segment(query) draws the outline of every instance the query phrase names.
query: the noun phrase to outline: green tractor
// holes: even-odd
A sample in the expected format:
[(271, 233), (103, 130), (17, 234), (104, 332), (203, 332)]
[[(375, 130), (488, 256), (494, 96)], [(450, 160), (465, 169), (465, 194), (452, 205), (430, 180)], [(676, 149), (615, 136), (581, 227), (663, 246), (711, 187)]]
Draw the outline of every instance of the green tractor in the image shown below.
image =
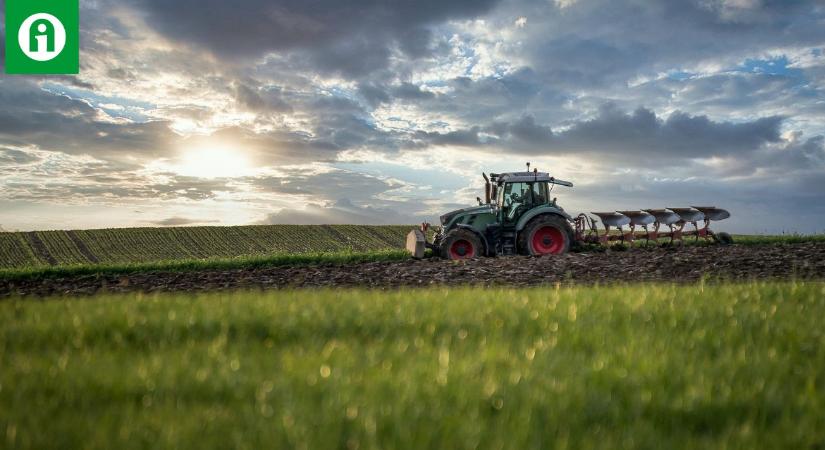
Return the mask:
[[(711, 231), (710, 223), (730, 218), (731, 214), (727, 210), (711, 206), (672, 207), (655, 209), (592, 212), (598, 219), (582, 213), (572, 218), (550, 195), (555, 185), (573, 187), (572, 183), (554, 178), (547, 173), (531, 171), (527, 162), (527, 171), (484, 175), (486, 202), (477, 197), (479, 205), (450, 212), (440, 217), (441, 226), (434, 235), (432, 243), (427, 241), (428, 223), (408, 233), (406, 247), (414, 258), (423, 258), (428, 248), (436, 255), (450, 259), (468, 259), (478, 257), (522, 254), (535, 256), (563, 254), (569, 252), (572, 242), (608, 246), (616, 242), (633, 245), (634, 241), (644, 239), (645, 244), (657, 243), (659, 239), (670, 239), (668, 246), (689, 237), (725, 245), (734, 242), (728, 233)], [(600, 221), (603, 227), (596, 227)]]
[(407, 238), (407, 248), (415, 258), (422, 258), (428, 247), (435, 254), (447, 259), (466, 259), (478, 257), (522, 254), (535, 255), (562, 254), (568, 252), (574, 239), (574, 231), (570, 224), (575, 220), (550, 196), (554, 185), (572, 187), (572, 183), (556, 179), (548, 174), (529, 169), (529, 162), (526, 172), (497, 173), (483, 174), (485, 181), (485, 202), (478, 198), (479, 205), (450, 212), (440, 216), (441, 227), (435, 234), (432, 242), (428, 242), (426, 237), (429, 224), (422, 224), (421, 228), (411, 231)]

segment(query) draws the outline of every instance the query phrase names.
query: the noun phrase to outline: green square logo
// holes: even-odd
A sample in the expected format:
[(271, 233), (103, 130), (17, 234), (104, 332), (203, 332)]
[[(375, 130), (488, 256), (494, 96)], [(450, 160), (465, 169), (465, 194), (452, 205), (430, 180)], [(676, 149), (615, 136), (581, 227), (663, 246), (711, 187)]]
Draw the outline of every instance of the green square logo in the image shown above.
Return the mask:
[(78, 0), (5, 0), (5, 31), (6, 37), (5, 58), (5, 73), (10, 74), (77, 74), (79, 70), (79, 7)]

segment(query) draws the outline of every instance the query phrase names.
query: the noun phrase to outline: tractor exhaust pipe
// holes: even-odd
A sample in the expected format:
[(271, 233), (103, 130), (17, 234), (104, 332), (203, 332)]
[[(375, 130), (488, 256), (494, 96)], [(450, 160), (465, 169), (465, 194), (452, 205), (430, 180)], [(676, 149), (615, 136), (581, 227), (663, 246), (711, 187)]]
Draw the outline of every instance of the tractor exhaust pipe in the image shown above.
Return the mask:
[(486, 204), (490, 204), (491, 202), (491, 184), (489, 179), (487, 175), (483, 172), (482, 171), (482, 175), (485, 180), (485, 200)]

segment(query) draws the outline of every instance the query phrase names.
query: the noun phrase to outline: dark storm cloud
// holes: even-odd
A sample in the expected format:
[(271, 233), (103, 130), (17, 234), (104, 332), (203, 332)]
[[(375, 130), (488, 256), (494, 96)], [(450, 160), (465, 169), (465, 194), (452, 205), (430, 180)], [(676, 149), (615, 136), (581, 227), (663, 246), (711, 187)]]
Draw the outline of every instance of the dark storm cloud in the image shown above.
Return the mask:
[(415, 103), (435, 99), (436, 95), (431, 92), (423, 90), (420, 86), (407, 82), (403, 82), (397, 85), (382, 85), (374, 83), (360, 83), (357, 89), (359, 94), (369, 106), (376, 107), (381, 104), (387, 104), (396, 101), (407, 103)]
[(332, 0), (290, 0), (275, 2), (263, 0), (249, 0), (241, 2), (229, 2), (222, 0), (132, 0), (131, 4), (149, 14), (148, 23), (166, 35), (174, 39), (199, 45), (223, 57), (234, 59), (241, 57), (259, 57), (269, 51), (287, 52), (296, 49), (306, 52), (317, 65), (325, 70), (354, 74), (363, 73), (386, 64), (389, 46), (397, 43), (409, 55), (420, 56), (426, 53), (429, 37), (425, 28), (447, 20), (473, 17), (488, 11), (496, 0), (460, 0), (447, 2), (431, 0), (402, 0), (390, 2), (375, 0), (340, 1)]
[(387, 85), (363, 84), (359, 86), (359, 92), (371, 106), (375, 106), (379, 104), (396, 102), (400, 104), (415, 106), (426, 112), (438, 112), (461, 122), (478, 124), (495, 121), (516, 120), (527, 111), (543, 121), (559, 122), (570, 118), (571, 112), (567, 105), (572, 96), (544, 83), (531, 68), (521, 68), (506, 74), (489, 76), (473, 79), (463, 76), (445, 80), (442, 87), (447, 91), (437, 94), (423, 89), (419, 86), (408, 83), (400, 85)]
[(584, 151), (622, 155), (634, 154), (668, 156), (680, 158), (693, 158), (739, 154), (755, 150), (768, 143), (780, 141), (780, 128), (783, 118), (774, 116), (741, 123), (715, 122), (704, 116), (694, 116), (678, 111), (671, 114), (664, 120), (648, 109), (639, 108), (630, 115), (606, 107), (596, 119), (579, 123), (559, 135), (558, 146)]
[(435, 96), (432, 92), (424, 91), (418, 86), (410, 83), (404, 82), (392, 90), (392, 93), (395, 98), (405, 100), (426, 100), (434, 98)]
[(14, 166), (32, 163), (38, 161), (38, 157), (28, 152), (12, 149), (0, 148), (0, 166)]
[[(747, 158), (730, 158), (720, 169), (719, 175), (724, 177), (743, 176), (753, 176), (770, 177), (776, 179), (805, 177), (809, 179), (813, 175), (818, 175), (818, 179), (825, 182), (825, 137), (819, 135), (804, 139), (800, 139), (785, 145), (768, 147), (753, 153)], [(817, 190), (825, 192), (825, 183)]]
[(235, 99), (244, 109), (261, 113), (273, 112), (284, 113), (292, 112), (292, 108), (283, 98), (280, 89), (273, 87), (262, 87), (239, 82), (234, 84), (233, 94)]
[(103, 120), (98, 111), (85, 102), (44, 91), (36, 84), (27, 80), (7, 78), (0, 80), (0, 140), (37, 146), (43, 149), (76, 154), (85, 154), (114, 159), (126, 156), (117, 152), (127, 152), (131, 155), (149, 156), (162, 154), (163, 145), (175, 136), (168, 128), (168, 123), (161, 121), (142, 123), (123, 122), (119, 123)]
[(415, 135), (416, 140), (423, 140), (432, 145), (451, 145), (472, 147), (493, 146), (519, 152), (539, 154), (546, 152), (566, 154), (592, 154), (616, 158), (649, 157), (684, 159), (739, 154), (755, 151), (767, 144), (780, 141), (780, 127), (784, 118), (775, 116), (740, 123), (711, 121), (707, 116), (694, 116), (678, 111), (671, 114), (666, 118), (659, 117), (651, 110), (640, 108), (628, 114), (608, 105), (603, 107), (598, 116), (591, 120), (576, 122), (563, 131), (555, 132), (548, 126), (537, 124), (533, 116), (525, 116), (512, 123), (495, 123), (483, 128), (478, 126), (446, 133), (420, 132)]

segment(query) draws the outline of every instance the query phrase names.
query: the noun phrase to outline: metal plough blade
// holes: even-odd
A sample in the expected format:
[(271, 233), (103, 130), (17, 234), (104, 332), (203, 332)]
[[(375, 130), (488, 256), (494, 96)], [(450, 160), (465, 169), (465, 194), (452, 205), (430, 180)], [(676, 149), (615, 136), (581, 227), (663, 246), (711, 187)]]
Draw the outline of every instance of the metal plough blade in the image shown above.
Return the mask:
[(631, 219), (623, 214), (616, 212), (591, 212), (600, 218), (602, 222), (605, 226), (615, 227), (619, 228), (625, 225), (630, 225)]
[(679, 215), (680, 218), (685, 222), (694, 223), (705, 219), (704, 213), (696, 209), (692, 208), (675, 208), (671, 207), (667, 208)]
[(644, 211), (654, 216), (656, 222), (660, 224), (668, 226), (676, 223), (680, 221), (681, 217), (677, 214), (672, 211), (665, 209), (645, 209)]
[(630, 219), (630, 225), (643, 226), (652, 224), (657, 219), (653, 215), (647, 212), (643, 211), (616, 211), (619, 213), (626, 216)]
[(726, 210), (718, 208), (711, 206), (691, 206), (694, 208), (702, 212), (706, 219), (714, 221), (724, 220), (730, 217), (730, 213)]

